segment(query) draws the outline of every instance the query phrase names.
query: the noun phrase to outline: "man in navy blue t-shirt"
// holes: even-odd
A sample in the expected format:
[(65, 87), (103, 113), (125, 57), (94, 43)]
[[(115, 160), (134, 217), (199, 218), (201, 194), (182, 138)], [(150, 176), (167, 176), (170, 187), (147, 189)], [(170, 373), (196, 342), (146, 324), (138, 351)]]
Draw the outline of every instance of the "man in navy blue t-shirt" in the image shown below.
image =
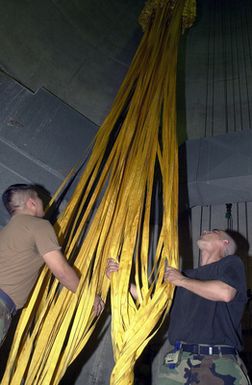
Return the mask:
[(197, 243), (200, 250), (200, 266), (195, 269), (187, 270), (183, 274), (175, 268), (167, 267), (165, 274), (165, 279), (176, 286), (175, 296), (171, 312), (168, 337), (174, 348), (166, 356), (158, 378), (158, 385), (192, 385), (196, 384), (207, 385), (246, 385), (250, 384), (244, 365), (237, 352), (242, 348), (241, 335), (241, 319), (247, 299), (246, 291), (246, 280), (243, 263), (239, 257), (235, 255), (236, 245), (234, 241), (226, 232), (220, 230), (204, 231)]

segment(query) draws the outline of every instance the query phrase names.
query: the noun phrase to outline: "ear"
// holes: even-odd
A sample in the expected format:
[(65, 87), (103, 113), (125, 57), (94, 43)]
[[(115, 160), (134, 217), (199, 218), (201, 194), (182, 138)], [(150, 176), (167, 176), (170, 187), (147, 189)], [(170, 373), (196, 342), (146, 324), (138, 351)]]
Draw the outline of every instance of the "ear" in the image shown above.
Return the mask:
[(224, 244), (227, 245), (230, 243), (229, 240), (223, 240)]
[(26, 202), (26, 204), (27, 208), (33, 210), (36, 206), (36, 204), (33, 198), (31, 197), (29, 197)]

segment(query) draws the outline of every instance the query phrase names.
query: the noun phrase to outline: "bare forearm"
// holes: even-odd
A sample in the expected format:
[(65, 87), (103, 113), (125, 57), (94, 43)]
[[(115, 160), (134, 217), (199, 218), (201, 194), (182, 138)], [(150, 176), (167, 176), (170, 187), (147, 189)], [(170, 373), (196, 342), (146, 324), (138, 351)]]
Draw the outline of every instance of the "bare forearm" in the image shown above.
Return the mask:
[(234, 297), (237, 291), (232, 287), (223, 282), (218, 280), (202, 281), (188, 278), (184, 277), (177, 286), (183, 287), (184, 288), (206, 299), (213, 301), (217, 301), (230, 302)]
[(61, 284), (71, 291), (74, 292), (76, 292), (79, 282), (79, 278), (77, 274), (74, 269), (69, 266), (69, 268), (64, 269), (60, 272), (54, 273), (55, 277), (59, 280)]
[(176, 269), (167, 266), (164, 277), (165, 281), (168, 281), (176, 286), (185, 288), (186, 289), (206, 299), (213, 301), (218, 301), (229, 302), (233, 299), (236, 294), (236, 289), (231, 286), (220, 280), (205, 280), (205, 281), (188, 278), (184, 276), (181, 272)]

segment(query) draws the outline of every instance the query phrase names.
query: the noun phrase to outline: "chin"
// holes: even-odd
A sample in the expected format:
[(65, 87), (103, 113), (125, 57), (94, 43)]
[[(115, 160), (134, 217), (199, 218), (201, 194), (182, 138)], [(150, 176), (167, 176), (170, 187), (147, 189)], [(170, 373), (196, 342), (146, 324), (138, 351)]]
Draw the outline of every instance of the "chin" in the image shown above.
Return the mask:
[(197, 242), (198, 247), (200, 248), (201, 240), (202, 239), (198, 239)]

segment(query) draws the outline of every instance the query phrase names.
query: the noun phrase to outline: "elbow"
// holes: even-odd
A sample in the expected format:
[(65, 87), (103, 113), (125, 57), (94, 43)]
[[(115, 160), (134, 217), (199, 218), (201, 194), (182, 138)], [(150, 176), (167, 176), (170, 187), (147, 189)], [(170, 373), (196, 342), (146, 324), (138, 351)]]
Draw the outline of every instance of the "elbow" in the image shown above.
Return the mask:
[(223, 296), (222, 301), (226, 303), (228, 303), (232, 301), (235, 297), (236, 293), (236, 290), (232, 288), (231, 290), (226, 290), (224, 294), (223, 292)]
[(226, 303), (227, 303), (231, 302), (233, 298), (229, 297), (231, 296), (226, 296), (221, 300)]

